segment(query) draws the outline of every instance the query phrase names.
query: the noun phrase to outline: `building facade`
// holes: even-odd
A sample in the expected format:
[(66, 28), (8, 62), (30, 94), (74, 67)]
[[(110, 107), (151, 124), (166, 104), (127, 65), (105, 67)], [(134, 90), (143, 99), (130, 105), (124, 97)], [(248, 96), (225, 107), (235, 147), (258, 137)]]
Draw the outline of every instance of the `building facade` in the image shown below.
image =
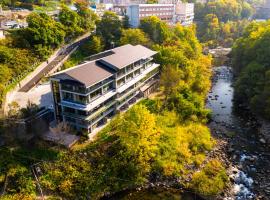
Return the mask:
[(146, 0), (101, 0), (103, 4), (104, 3), (110, 3), (114, 5), (115, 6), (122, 6), (126, 7), (130, 5), (138, 4), (142, 4), (146, 3)]
[(194, 15), (194, 4), (192, 3), (184, 3), (178, 2), (180, 3), (172, 4), (142, 4), (132, 5), (128, 6), (127, 11), (127, 15), (129, 18), (129, 23), (131, 27), (138, 27), (140, 24), (140, 20), (146, 17), (152, 16), (156, 16), (162, 20), (163, 21), (169, 24), (174, 24), (179, 22), (183, 25), (189, 25), (193, 23)]
[(184, 3), (180, 2), (175, 5), (175, 22), (178, 22), (185, 26), (191, 25), (193, 23), (194, 17), (194, 3)]
[(132, 104), (142, 97), (146, 96), (156, 88), (158, 83), (159, 69), (159, 65), (152, 62), (153, 57), (156, 52), (140, 45), (135, 46), (131, 45), (126, 45), (104, 52), (95, 57), (99, 58), (57, 73), (51, 76), (51, 86), (54, 102), (55, 116), (58, 122), (63, 121), (78, 130), (86, 131), (91, 133), (95, 128), (106, 123), (107, 119), (111, 117), (116, 113), (126, 109)]
[(128, 6), (127, 10), (127, 14), (129, 18), (129, 22), (131, 27), (138, 27), (140, 23), (140, 20), (146, 17), (152, 16), (156, 16), (162, 20), (168, 23), (172, 23), (173, 22), (174, 10), (174, 4), (140, 4), (136, 5), (132, 5)]

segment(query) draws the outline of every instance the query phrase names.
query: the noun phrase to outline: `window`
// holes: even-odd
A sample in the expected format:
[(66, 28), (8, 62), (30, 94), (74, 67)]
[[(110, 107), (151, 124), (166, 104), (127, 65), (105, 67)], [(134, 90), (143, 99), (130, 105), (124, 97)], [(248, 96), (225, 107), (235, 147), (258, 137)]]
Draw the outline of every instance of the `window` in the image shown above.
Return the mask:
[(122, 69), (118, 71), (120, 72), (117, 73), (117, 77), (120, 77), (124, 75), (125, 73), (125, 68)]
[(118, 87), (124, 84), (125, 82), (125, 78), (123, 78), (117, 81), (117, 85)]
[(86, 116), (89, 114), (85, 111), (79, 110), (77, 110), (77, 114), (79, 115)]
[(103, 87), (103, 93), (105, 93), (112, 89), (113, 89), (113, 83), (109, 83), (111, 84), (107, 84), (107, 85)]
[(102, 89), (101, 88), (97, 90), (90, 94), (90, 98), (91, 100), (96, 98), (102, 94)]
[(127, 74), (126, 80), (128, 81), (132, 79), (133, 77), (133, 73), (132, 73), (128, 75)]
[(61, 84), (61, 88), (64, 90), (73, 91), (73, 86), (68, 84)]
[(69, 101), (73, 101), (73, 94), (72, 93), (62, 92), (63, 100)]
[(65, 117), (65, 119), (67, 122), (76, 123), (76, 119), (68, 117)]
[(126, 72), (131, 72), (129, 71), (133, 70), (133, 65), (132, 64), (126, 67)]
[(89, 103), (88, 98), (85, 96), (79, 95), (75, 95), (75, 102), (83, 104), (85, 104)]
[(64, 112), (75, 114), (75, 109), (67, 107), (64, 107)]
[(139, 69), (135, 71), (134, 74), (135, 77), (139, 75), (140, 73), (140, 69)]

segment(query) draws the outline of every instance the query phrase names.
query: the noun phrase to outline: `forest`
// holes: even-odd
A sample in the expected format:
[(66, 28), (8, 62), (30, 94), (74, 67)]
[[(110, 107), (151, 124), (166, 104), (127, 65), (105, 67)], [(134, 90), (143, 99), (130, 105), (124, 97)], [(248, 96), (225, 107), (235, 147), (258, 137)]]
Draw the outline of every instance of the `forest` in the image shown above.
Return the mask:
[(269, 38), (270, 34), (270, 21), (261, 23), (252, 23), (246, 28), (242, 37), (238, 39), (233, 48), (232, 56), (233, 62), (233, 66), (234, 72), (237, 78), (235, 85), (235, 99), (237, 103), (245, 107), (250, 109), (253, 113), (257, 115), (265, 118), (270, 120), (270, 66), (269, 68), (270, 59), (270, 42)]
[(255, 13), (255, 5), (251, 2), (239, 0), (218, 0), (216, 1), (210, 1), (206, 4), (196, 3), (195, 6), (195, 20), (197, 25), (198, 33), (198, 37), (201, 42), (204, 43), (204, 46), (212, 47), (222, 46), (227, 47), (231, 47), (236, 39), (241, 36), (245, 28), (249, 24), (249, 20)]

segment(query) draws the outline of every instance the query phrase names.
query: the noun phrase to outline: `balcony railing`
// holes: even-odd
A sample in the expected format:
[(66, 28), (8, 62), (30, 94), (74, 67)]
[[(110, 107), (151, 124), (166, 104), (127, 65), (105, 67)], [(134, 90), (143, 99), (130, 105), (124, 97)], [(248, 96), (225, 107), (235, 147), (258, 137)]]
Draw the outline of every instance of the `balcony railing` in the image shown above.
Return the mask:
[(107, 79), (106, 79), (94, 85), (87, 88), (84, 87), (74, 86), (63, 84), (61, 86), (61, 90), (82, 94), (85, 96), (94, 91), (107, 84), (111, 82), (113, 82), (114, 79), (112, 77)]
[(81, 119), (85, 119), (88, 117), (86, 116), (81, 115), (74, 113), (68, 112), (64, 111), (66, 112), (63, 112), (63, 115), (70, 117)]
[(113, 102), (109, 102), (96, 111), (94, 112), (86, 118), (86, 119), (90, 121), (91, 120), (100, 114), (108, 109), (115, 104), (116, 104), (116, 101), (111, 101)]
[(124, 73), (119, 74), (117, 77), (118, 80), (131, 73), (142, 67), (143, 65), (147, 65), (151, 60), (154, 60), (151, 58), (147, 58), (149, 59), (145, 59), (144, 62), (140, 63), (141, 64), (136, 64), (135, 66), (135, 63), (132, 69), (127, 71)]
[(86, 92), (86, 88), (73, 86), (69, 86), (64, 84), (61, 85), (61, 90), (63, 90), (71, 92), (80, 93), (85, 94)]

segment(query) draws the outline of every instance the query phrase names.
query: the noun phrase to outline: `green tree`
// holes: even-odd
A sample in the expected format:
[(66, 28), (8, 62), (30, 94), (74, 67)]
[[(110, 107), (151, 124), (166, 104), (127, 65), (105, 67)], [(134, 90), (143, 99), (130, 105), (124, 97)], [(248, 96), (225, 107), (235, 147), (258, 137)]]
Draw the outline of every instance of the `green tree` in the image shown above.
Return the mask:
[(138, 44), (145, 45), (149, 44), (149, 40), (144, 32), (139, 29), (122, 29), (122, 35), (120, 39), (120, 44), (123, 45), (127, 44), (138, 45)]
[(129, 18), (126, 14), (123, 19), (122, 26), (124, 29), (128, 29), (130, 27), (129, 22)]
[[(51, 17), (43, 13), (37, 14), (39, 13), (32, 13), (27, 17), (28, 27), (26, 28), (17, 30), (13, 33), (13, 37), (15, 38), (17, 46), (18, 45), (24, 45), (21, 47), (28, 48), (33, 48), (38, 55), (42, 58), (46, 58), (51, 52), (51, 50), (56, 48), (60, 46), (64, 41), (65, 33), (63, 25), (59, 22), (54, 21)], [(22, 41), (17, 41), (20, 40)]]
[(170, 31), (167, 24), (166, 23), (161, 21), (158, 17), (154, 16), (150, 16), (150, 17), (143, 18), (140, 23), (140, 29), (141, 29), (146, 33), (147, 33), (150, 39), (155, 43), (160, 44), (167, 40), (170, 36)]
[(110, 48), (114, 45), (113, 44), (117, 45), (119, 42), (121, 36), (121, 32), (122, 24), (118, 17), (115, 13), (107, 11), (108, 12), (105, 12), (100, 21), (97, 23), (96, 32), (98, 36), (102, 37), (103, 40), (106, 48)]
[(104, 48), (104, 44), (103, 46), (102, 41), (100, 37), (98, 36), (91, 36), (89, 40), (80, 47), (81, 50), (85, 56), (88, 56), (102, 52)]
[(233, 48), (233, 67), (234, 71), (237, 76), (236, 84), (235, 89), (235, 99), (238, 104), (241, 104), (251, 109), (252, 112), (256, 114), (264, 117), (270, 119), (270, 115), (269, 92), (269, 65), (270, 61), (269, 56), (270, 47), (269, 49), (270, 41), (270, 25), (268, 21), (264, 23), (251, 23), (246, 29), (243, 35), (235, 44)]
[(210, 160), (206, 165), (202, 170), (203, 171), (197, 172), (195, 173), (192, 178), (191, 185), (192, 189), (194, 189), (197, 193), (202, 194), (208, 196), (213, 196), (221, 193), (224, 189), (225, 188), (228, 181), (228, 177), (225, 169), (222, 165), (218, 160)]
[(77, 12), (81, 17), (79, 26), (84, 29), (87, 30), (93, 30), (95, 28), (95, 24), (98, 19), (98, 17), (93, 11), (89, 9), (89, 1), (85, 0), (77, 0), (75, 3), (76, 9), (77, 7)]
[(68, 37), (73, 38), (83, 33), (84, 31), (84, 29), (80, 27), (81, 19), (81, 17), (74, 11), (73, 11), (66, 6), (62, 6), (62, 8), (60, 12), (58, 17), (60, 22), (64, 25), (66, 34)]

